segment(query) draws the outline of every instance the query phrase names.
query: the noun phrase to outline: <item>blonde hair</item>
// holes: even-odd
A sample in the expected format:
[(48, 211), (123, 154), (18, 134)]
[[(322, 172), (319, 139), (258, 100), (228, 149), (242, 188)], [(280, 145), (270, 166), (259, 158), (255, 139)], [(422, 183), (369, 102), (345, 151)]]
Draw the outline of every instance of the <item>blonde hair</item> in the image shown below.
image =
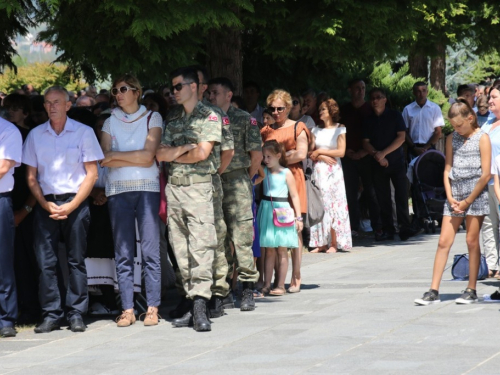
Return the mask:
[(267, 106), (270, 106), (273, 101), (278, 100), (282, 100), (285, 104), (285, 105), (288, 110), (292, 108), (292, 98), (289, 92), (286, 91), (281, 89), (276, 89), (270, 93), (266, 100)]
[(459, 97), (451, 106), (448, 112), (448, 119), (451, 119), (459, 115), (464, 118), (465, 118), (471, 115), (473, 116), (473, 120), (472, 125), (473, 129), (480, 128), (477, 120), (477, 116), (475, 112), (471, 107), (467, 100), (463, 97)]

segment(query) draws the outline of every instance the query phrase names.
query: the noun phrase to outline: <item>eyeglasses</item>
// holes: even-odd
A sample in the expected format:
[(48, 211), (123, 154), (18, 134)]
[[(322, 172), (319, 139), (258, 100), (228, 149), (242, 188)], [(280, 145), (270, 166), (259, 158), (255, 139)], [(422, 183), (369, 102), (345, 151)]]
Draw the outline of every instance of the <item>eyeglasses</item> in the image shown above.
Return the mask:
[(126, 86), (122, 86), (119, 88), (112, 88), (111, 93), (114, 96), (116, 96), (120, 93), (124, 94), (130, 90), (135, 91), (138, 89), (132, 87)]
[(274, 113), (276, 111), (279, 113), (285, 112), (283, 111), (287, 108), (285, 107), (275, 107), (269, 106), (268, 108), (271, 113)]
[(293, 100), (292, 102), (293, 106), (295, 106), (299, 104), (299, 101), (297, 100)]
[(184, 86), (192, 84), (194, 82), (189, 82), (185, 83), (179, 83), (175, 85), (170, 87), (171, 93), (174, 93), (174, 91), (181, 91), (183, 87)]

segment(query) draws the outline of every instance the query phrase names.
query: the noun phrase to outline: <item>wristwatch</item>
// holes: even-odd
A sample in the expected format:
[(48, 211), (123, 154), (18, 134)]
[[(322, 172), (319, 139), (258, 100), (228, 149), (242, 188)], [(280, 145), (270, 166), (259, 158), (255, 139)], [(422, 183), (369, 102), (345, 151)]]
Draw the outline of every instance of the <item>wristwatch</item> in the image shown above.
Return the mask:
[(302, 216), (300, 216), (295, 218), (297, 219), (295, 220), (299, 221), (303, 221), (303, 220)]
[(27, 205), (24, 206), (25, 210), (29, 213), (27, 214), (31, 213), (33, 208), (31, 206)]

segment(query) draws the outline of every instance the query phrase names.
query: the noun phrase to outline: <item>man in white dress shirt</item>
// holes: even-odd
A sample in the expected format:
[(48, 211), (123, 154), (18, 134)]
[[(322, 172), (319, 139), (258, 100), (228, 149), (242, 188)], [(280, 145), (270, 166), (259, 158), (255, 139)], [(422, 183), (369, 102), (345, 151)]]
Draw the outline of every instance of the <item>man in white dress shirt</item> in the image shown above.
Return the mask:
[(0, 337), (14, 337), (16, 333), (14, 326), (18, 314), (17, 297), (14, 270), (14, 239), (15, 233), (14, 216), (11, 195), (14, 185), (14, 168), (21, 165), (22, 136), (18, 129), (12, 124), (1, 118), (0, 119)]
[(435, 146), (442, 134), (441, 127), (444, 126), (444, 121), (440, 107), (435, 103), (427, 99), (428, 93), (427, 83), (419, 81), (415, 83), (413, 87), (413, 93), (416, 99), (414, 102), (406, 106), (403, 111), (403, 116), (407, 129), (406, 142), (409, 150), (410, 158), (418, 157), (426, 151)]
[[(88, 305), (87, 277), (84, 259), (90, 215), (87, 198), (97, 179), (97, 161), (105, 158), (92, 128), (68, 118), (66, 113), (71, 107), (68, 93), (63, 87), (53, 86), (46, 91), (44, 97), (44, 105), (50, 120), (36, 127), (29, 133), (23, 148), (23, 161), (27, 166), (27, 178), (30, 189), (39, 204), (34, 209), (34, 240), (35, 252), (40, 270), (39, 297), (42, 310), (43, 322), (35, 328), (35, 333), (46, 333), (59, 328), (65, 316), (73, 332), (82, 332), (86, 329), (81, 316), (86, 313)], [(58, 285), (63, 285), (58, 275), (58, 245), (61, 238), (65, 241), (68, 263), (69, 275), (66, 296), (61, 296)]]

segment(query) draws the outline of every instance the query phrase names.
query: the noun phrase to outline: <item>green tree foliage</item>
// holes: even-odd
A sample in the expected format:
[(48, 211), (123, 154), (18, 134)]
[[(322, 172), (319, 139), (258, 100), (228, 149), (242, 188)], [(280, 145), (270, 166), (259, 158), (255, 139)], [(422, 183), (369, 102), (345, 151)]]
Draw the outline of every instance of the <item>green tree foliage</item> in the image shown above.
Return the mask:
[(63, 86), (69, 90), (75, 91), (85, 87), (85, 83), (77, 80), (69, 74), (66, 66), (59, 64), (37, 63), (32, 65), (17, 67), (17, 74), (13, 69), (7, 68), (3, 75), (0, 75), (0, 90), (9, 93), (16, 89), (19, 89), (24, 84), (30, 83), (41, 93), (50, 86), (57, 85)]
[(35, 10), (31, 0), (4, 0), (0, 2), (0, 74), (5, 66), (9, 67), (15, 70), (16, 67), (12, 59), (15, 54), (15, 50), (12, 45), (12, 42), (17, 34), (25, 35), (28, 32), (27, 27), (34, 25), (32, 17), (33, 17)]
[[(393, 0), (380, 0), (375, 3), (349, 0), (299, 0), (295, 1), (273, 0), (254, 1), (248, 0), (181, 0), (159, 1), (135, 0), (88, 0), (84, 2), (68, 0), (52, 0), (50, 4), (43, 1), (42, 11), (39, 19), (47, 23), (50, 28), (40, 38), (54, 44), (64, 52), (59, 61), (68, 63), (71, 68), (82, 73), (91, 81), (98, 77), (117, 74), (125, 71), (134, 72), (149, 82), (163, 81), (170, 70), (181, 65), (204, 62), (208, 53), (206, 46), (206, 37), (213, 29), (238, 28), (246, 41), (244, 45), (253, 47), (243, 51), (243, 60), (250, 59), (248, 66), (256, 70), (245, 72), (245, 77), (250, 78), (263, 72), (269, 64), (278, 65), (280, 69), (294, 68), (298, 65), (318, 67), (365, 62), (371, 63), (376, 58), (396, 55), (399, 49), (398, 42), (402, 34), (409, 32), (403, 14), (408, 8), (405, 2)], [(291, 61), (282, 63), (285, 58)]]

